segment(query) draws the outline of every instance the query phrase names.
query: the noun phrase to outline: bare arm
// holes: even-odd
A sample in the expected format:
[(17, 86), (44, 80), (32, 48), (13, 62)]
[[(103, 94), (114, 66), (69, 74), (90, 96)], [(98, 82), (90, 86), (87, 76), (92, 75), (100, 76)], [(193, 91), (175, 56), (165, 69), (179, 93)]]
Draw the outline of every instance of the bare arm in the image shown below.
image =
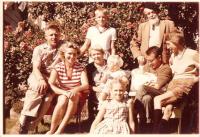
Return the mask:
[(91, 42), (91, 40), (86, 38), (86, 39), (83, 45), (80, 49), (80, 55), (82, 55), (89, 49)]
[(90, 129), (90, 133), (93, 133), (96, 127), (101, 121), (103, 118), (106, 111), (105, 109), (100, 109), (95, 119), (92, 124)]
[(47, 82), (46, 83), (45, 79), (40, 71), (40, 64), (41, 66), (40, 62), (34, 61), (33, 64), (33, 73), (36, 78), (39, 82), (37, 89), (38, 89), (39, 94), (46, 94), (46, 91), (48, 87)]
[(112, 40), (111, 43), (111, 54), (114, 55), (116, 54), (115, 44), (115, 40)]
[(130, 100), (128, 100), (129, 112), (129, 114), (128, 121), (131, 132), (131, 133), (135, 133), (135, 125), (133, 115), (133, 102), (130, 98)]
[(107, 93), (103, 92), (100, 93), (99, 102), (105, 101), (107, 99), (108, 95)]
[(69, 96), (65, 93), (67, 93), (65, 90), (58, 88), (56, 84), (57, 76), (58, 75), (56, 70), (54, 68), (51, 72), (50, 77), (48, 81), (49, 84), (51, 88), (55, 93), (60, 95), (64, 95)]
[(83, 91), (87, 91), (85, 90), (89, 89), (89, 85), (86, 71), (85, 69), (83, 72), (82, 70), (81, 77), (81, 85), (74, 88), (70, 90), (71, 94), (70, 96), (73, 96), (79, 92)]

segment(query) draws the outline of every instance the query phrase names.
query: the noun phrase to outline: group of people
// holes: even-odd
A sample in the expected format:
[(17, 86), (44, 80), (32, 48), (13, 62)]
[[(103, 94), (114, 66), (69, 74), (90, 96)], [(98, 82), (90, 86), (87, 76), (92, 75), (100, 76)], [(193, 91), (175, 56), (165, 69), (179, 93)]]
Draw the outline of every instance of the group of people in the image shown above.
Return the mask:
[[(95, 11), (95, 19), (97, 24), (89, 28), (87, 33), (85, 42), (81, 48), (75, 43), (67, 41), (60, 41), (60, 29), (55, 23), (49, 23), (45, 29), (45, 33), (46, 43), (39, 45), (34, 49), (32, 58), (33, 70), (28, 80), (29, 87), (25, 97), (23, 109), (21, 112), (19, 134), (27, 134), (28, 130), (31, 125), (37, 125), (51, 106), (52, 100), (56, 98), (56, 104), (52, 116), (50, 130), (45, 134), (60, 134), (64, 132), (65, 127), (71, 118), (78, 110), (78, 103), (86, 99), (88, 94), (88, 103), (89, 121), (91, 121), (91, 126), (90, 133), (97, 134), (128, 134), (136, 132), (134, 117), (134, 113), (138, 112), (143, 123), (153, 122), (154, 126), (153, 133), (163, 133), (167, 122), (169, 120), (173, 107), (173, 103), (187, 95), (190, 91), (192, 87), (198, 80), (198, 52), (194, 50), (185, 47), (184, 38), (183, 34), (176, 30), (173, 22), (168, 20), (160, 20), (158, 15), (159, 11), (158, 7), (152, 3), (145, 5), (144, 14), (147, 15), (148, 21), (139, 25), (138, 38), (133, 38), (130, 44), (130, 48), (137, 62), (139, 68), (132, 70), (137, 73), (137, 69), (142, 70), (142, 74), (152, 73), (155, 77), (155, 80), (146, 81), (138, 88), (132, 88), (129, 93), (129, 88), (133, 81), (134, 76), (129, 72), (122, 69), (123, 61), (121, 57), (116, 54), (115, 43), (117, 36), (116, 29), (109, 26), (109, 19), (108, 12), (105, 8), (100, 8)], [(82, 55), (89, 49), (89, 64), (85, 66), (78, 62), (77, 57)], [(132, 91), (136, 92), (135, 99), (128, 97)], [(166, 107), (163, 114), (161, 109), (164, 105)], [(143, 129), (141, 128), (141, 134)]]

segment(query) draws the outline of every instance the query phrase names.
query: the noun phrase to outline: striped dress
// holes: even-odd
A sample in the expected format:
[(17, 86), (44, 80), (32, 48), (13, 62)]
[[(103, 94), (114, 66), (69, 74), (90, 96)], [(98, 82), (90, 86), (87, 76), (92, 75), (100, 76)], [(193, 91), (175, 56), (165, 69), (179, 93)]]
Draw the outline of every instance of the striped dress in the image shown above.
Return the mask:
[(57, 76), (58, 80), (58, 85), (61, 89), (68, 90), (69, 90), (81, 85), (81, 74), (84, 70), (84, 68), (81, 64), (77, 62), (75, 63), (73, 69), (72, 76), (70, 79), (67, 75), (67, 72), (64, 62), (62, 62), (58, 63), (55, 67), (56, 72), (57, 70), (58, 78)]

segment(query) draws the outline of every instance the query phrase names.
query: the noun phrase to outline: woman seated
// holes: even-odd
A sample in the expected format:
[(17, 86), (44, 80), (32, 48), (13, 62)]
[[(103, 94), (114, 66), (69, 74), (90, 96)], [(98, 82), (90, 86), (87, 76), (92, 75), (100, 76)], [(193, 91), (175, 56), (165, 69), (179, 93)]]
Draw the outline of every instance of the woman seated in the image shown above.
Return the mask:
[[(199, 53), (195, 50), (190, 49), (185, 47), (184, 37), (182, 33), (178, 32), (171, 32), (167, 38), (166, 45), (167, 43), (167, 47), (172, 53), (172, 54), (169, 61), (170, 62), (170, 66), (172, 70), (173, 75), (174, 75), (167, 88), (167, 92), (155, 97), (154, 100), (154, 124), (155, 122), (154, 128), (154, 132), (157, 133), (161, 133), (165, 132), (167, 122), (169, 119), (171, 115), (173, 106), (172, 103), (174, 103), (181, 99), (187, 95), (188, 95), (191, 90), (191, 89), (196, 82), (198, 82), (198, 73), (199, 65), (198, 67), (199, 57)], [(162, 116), (162, 112), (161, 110), (162, 106), (166, 106), (163, 117)]]
[(104, 58), (104, 50), (101, 48), (99, 48), (99, 45), (96, 45), (96, 48), (90, 48), (89, 52), (90, 56), (93, 61), (94, 62), (89, 63), (86, 67), (87, 75), (90, 87), (90, 91), (88, 99), (88, 110), (89, 116), (88, 120), (91, 122), (92, 122), (97, 114), (98, 110), (97, 109), (99, 101), (98, 102), (101, 91), (100, 87), (102, 76), (103, 76), (103, 72), (106, 70), (107, 66), (106, 64), (107, 64), (106, 60)]
[(58, 134), (62, 133), (66, 125), (69, 121), (71, 117), (77, 110), (77, 106), (79, 99), (82, 94), (83, 93), (88, 91), (89, 86), (87, 77), (86, 72), (84, 68), (81, 64), (77, 62), (77, 57), (79, 53), (79, 50), (77, 45), (73, 43), (69, 42), (65, 42), (61, 45), (60, 50), (60, 54), (62, 61), (56, 65), (52, 71), (50, 76), (49, 81), (50, 86), (54, 92), (58, 95), (57, 103), (54, 110), (52, 117), (51, 128), (50, 126), (50, 131), (47, 132), (47, 134)]

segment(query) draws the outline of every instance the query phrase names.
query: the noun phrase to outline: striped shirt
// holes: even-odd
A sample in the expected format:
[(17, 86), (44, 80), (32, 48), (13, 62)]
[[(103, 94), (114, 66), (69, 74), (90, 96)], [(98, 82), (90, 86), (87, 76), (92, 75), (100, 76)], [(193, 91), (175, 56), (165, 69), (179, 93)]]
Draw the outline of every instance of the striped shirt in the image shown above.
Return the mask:
[(73, 88), (81, 85), (81, 74), (84, 70), (84, 68), (80, 63), (76, 62), (73, 67), (72, 76), (70, 79), (67, 75), (67, 72), (64, 62), (61, 62), (59, 63), (55, 66), (55, 70), (57, 71), (58, 77), (57, 77), (58, 79), (59, 87), (66, 90), (73, 89)]

